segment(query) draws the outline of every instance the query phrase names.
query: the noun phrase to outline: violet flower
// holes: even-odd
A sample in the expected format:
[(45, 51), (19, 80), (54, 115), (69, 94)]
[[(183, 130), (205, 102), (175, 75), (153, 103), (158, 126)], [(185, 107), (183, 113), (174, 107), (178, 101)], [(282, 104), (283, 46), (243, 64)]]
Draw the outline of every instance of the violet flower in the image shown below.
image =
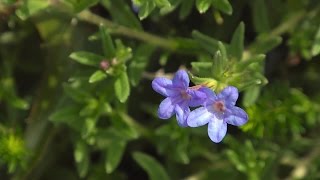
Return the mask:
[(217, 95), (210, 89), (205, 89), (208, 96), (207, 100), (204, 102), (203, 107), (198, 108), (191, 112), (187, 118), (187, 122), (188, 126), (193, 127), (203, 126), (208, 123), (208, 134), (210, 138), (213, 142), (218, 143), (223, 139), (226, 134), (227, 130), (227, 123), (236, 126), (240, 126), (246, 123), (248, 119), (248, 116), (246, 112), (240, 108), (235, 106), (236, 102), (238, 98), (238, 91), (236, 87), (229, 86), (223, 89), (221, 93)]
[(205, 100), (207, 96), (204, 90), (201, 86), (188, 87), (190, 81), (187, 72), (183, 70), (179, 70), (175, 75), (173, 79), (171, 80), (161, 77), (155, 78), (152, 82), (152, 86), (155, 91), (166, 97), (160, 104), (158, 111), (159, 118), (164, 119), (168, 119), (176, 113), (176, 118), (178, 122), (179, 126), (186, 127), (187, 125), (186, 120), (190, 112), (189, 106), (193, 107), (200, 106)]

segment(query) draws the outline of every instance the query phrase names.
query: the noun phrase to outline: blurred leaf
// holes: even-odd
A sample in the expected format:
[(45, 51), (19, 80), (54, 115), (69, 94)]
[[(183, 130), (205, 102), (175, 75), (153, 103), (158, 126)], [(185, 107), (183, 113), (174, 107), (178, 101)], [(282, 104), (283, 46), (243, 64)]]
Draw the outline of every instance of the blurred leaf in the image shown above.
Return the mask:
[(212, 5), (217, 9), (229, 15), (231, 15), (233, 10), (231, 5), (228, 0), (212, 0)]
[(86, 65), (97, 67), (99, 67), (100, 62), (104, 59), (102, 56), (92, 53), (83, 51), (79, 51), (77, 52), (73, 52), (69, 57), (74, 60), (81, 64)]
[(202, 13), (206, 12), (209, 8), (212, 2), (212, 0), (196, 0), (196, 6), (199, 12)]
[(17, 15), (20, 19), (25, 20), (30, 16), (31, 16), (44, 9), (48, 7), (50, 2), (49, 0), (25, 0), (27, 1), (22, 1), (22, 5), (20, 7), (16, 12)]
[(186, 18), (191, 12), (193, 7), (194, 1), (195, 0), (184, 0), (181, 5), (181, 6), (179, 14), (179, 18), (182, 19)]
[(210, 73), (211, 75), (212, 73), (211, 74), (212, 70), (213, 63), (211, 62), (191, 62), (193, 72), (194, 71), (195, 71), (195, 75), (196, 74), (203, 77), (209, 77)]
[(224, 71), (224, 60), (221, 54), (221, 52), (222, 51), (218, 50), (215, 55), (214, 58), (212, 66), (212, 71), (211, 71), (214, 78), (215, 78), (219, 80), (221, 77)]
[(68, 2), (71, 4), (72, 4), (73, 8), (75, 12), (76, 13), (77, 13), (96, 4), (100, 1), (98, 0), (65, 0)]
[(156, 5), (159, 7), (170, 7), (171, 6), (170, 1), (166, 0), (155, 0)]
[(230, 55), (236, 58), (238, 59), (236, 60), (241, 60), (242, 58), (243, 51), (244, 47), (244, 33), (245, 29), (244, 24), (242, 21), (238, 26), (233, 35), (232, 38), (229, 48), (228, 48)]
[(154, 46), (146, 45), (142, 45), (135, 49), (134, 56), (133, 56), (131, 64), (129, 66), (129, 72), (128, 72), (131, 84), (134, 86), (137, 86), (139, 82), (147, 64), (149, 61), (150, 56), (151, 56), (155, 49), (155, 47)]
[(313, 44), (312, 48), (311, 52), (312, 50), (312, 56), (316, 56), (316, 55), (320, 54), (320, 25), (319, 27), (316, 34)]
[(121, 40), (117, 39), (116, 42), (116, 60), (117, 60), (122, 63), (126, 62), (128, 60), (132, 57), (132, 49), (130, 47), (126, 47), (122, 42)]
[(154, 158), (146, 154), (139, 152), (134, 152), (133, 155), (134, 160), (148, 173), (150, 180), (169, 180), (169, 176), (167, 174), (165, 170), (161, 165), (161, 164), (157, 162)]
[(67, 107), (59, 108), (59, 109), (54, 112), (54, 113), (50, 115), (49, 119), (54, 122), (65, 122), (70, 121), (74, 119), (78, 118), (79, 114), (79, 108), (75, 106), (69, 106)]
[(245, 91), (243, 101), (243, 105), (247, 107), (254, 104), (258, 98), (260, 94), (261, 87), (255, 86), (250, 88)]
[(98, 70), (92, 74), (89, 79), (89, 83), (94, 83), (102, 80), (106, 78), (107, 78), (107, 77), (106, 73), (102, 72), (104, 71)]
[(198, 42), (200, 46), (205, 49), (213, 55), (217, 52), (218, 48), (219, 50), (218, 43), (219, 41), (208, 36), (203, 34), (198, 31), (194, 30), (192, 33), (192, 37)]
[(255, 0), (253, 1), (252, 14), (254, 27), (257, 33), (262, 33), (269, 32), (271, 28), (270, 28), (268, 16), (268, 11), (265, 2), (265, 0)]
[(76, 166), (80, 177), (83, 178), (87, 175), (89, 167), (90, 160), (89, 157), (89, 150), (87, 145), (82, 141), (78, 141), (75, 146), (74, 155), (74, 157), (76, 162)]
[(153, 10), (156, 6), (155, 2), (152, 0), (144, 0), (140, 7), (138, 15), (139, 15), (140, 20), (142, 20), (146, 18)]
[(114, 89), (115, 87), (115, 93), (120, 102), (122, 102), (122, 103), (126, 101), (130, 93), (130, 86), (127, 74), (126, 72), (121, 72), (119, 76), (117, 78), (115, 82)]
[(110, 59), (111, 58), (115, 57), (115, 50), (112, 39), (111, 38), (106, 28), (104, 27), (106, 26), (100, 25), (100, 32), (102, 43), (103, 50), (104, 54), (105, 57)]
[(141, 24), (140, 23), (136, 16), (130, 8), (126, 2), (127, 1), (121, 0), (102, 0), (101, 3), (104, 7), (106, 7), (108, 11), (111, 15), (113, 20), (114, 21), (122, 25), (124, 25), (131, 28), (139, 30), (142, 30)]
[(255, 42), (251, 45), (249, 49), (251, 53), (261, 54), (266, 53), (271, 50), (277, 46), (282, 42), (282, 38), (279, 36), (270, 36), (266, 34), (263, 34), (257, 37)]
[(63, 88), (65, 93), (66, 93), (68, 97), (72, 98), (74, 101), (78, 102), (82, 103), (80, 102), (85, 102), (87, 100), (91, 98), (90, 94), (86, 91), (82, 89), (81, 89), (78, 87), (73, 87), (69, 84), (63, 84)]
[(115, 140), (117, 141), (113, 141), (108, 148), (107, 152), (106, 163), (105, 165), (106, 171), (108, 174), (113, 172), (117, 167), (119, 164), (121, 160), (126, 146), (126, 142), (122, 141), (121, 141)]

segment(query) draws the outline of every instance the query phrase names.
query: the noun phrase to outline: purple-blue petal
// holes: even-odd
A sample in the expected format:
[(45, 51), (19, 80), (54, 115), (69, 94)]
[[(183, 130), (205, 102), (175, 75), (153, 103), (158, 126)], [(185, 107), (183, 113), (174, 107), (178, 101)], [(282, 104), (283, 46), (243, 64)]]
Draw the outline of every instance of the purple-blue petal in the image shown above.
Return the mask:
[(203, 87), (198, 90), (198, 91), (202, 92), (206, 94), (206, 97), (205, 104), (211, 104), (215, 101), (217, 100), (217, 96), (214, 91), (209, 88), (205, 87)]
[(187, 93), (191, 96), (191, 98), (188, 105), (191, 107), (194, 107), (202, 105), (206, 101), (207, 97), (206, 93), (202, 92), (198, 90), (193, 90), (189, 89), (188, 91), (187, 89)]
[(171, 98), (169, 97), (165, 99), (161, 102), (158, 110), (158, 114), (159, 118), (164, 119), (168, 119), (173, 116), (174, 112), (175, 105), (172, 102)]
[(248, 116), (246, 112), (240, 108), (238, 107), (234, 107), (231, 109), (231, 113), (227, 118), (226, 116), (225, 121), (229, 124), (236, 126), (240, 126), (245, 124), (248, 120)]
[(218, 94), (218, 98), (221, 99), (226, 100), (224, 101), (233, 105), (235, 105), (239, 95), (238, 90), (238, 89), (232, 86), (229, 86), (225, 88), (220, 92), (222, 93)]
[(189, 81), (189, 77), (186, 71), (184, 70), (180, 70), (178, 71), (177, 71), (172, 81), (174, 87), (178, 87), (183, 89), (187, 89), (189, 85), (190, 79)]
[(178, 92), (174, 90), (172, 85), (172, 81), (166, 78), (160, 77), (155, 78), (152, 82), (152, 88), (157, 92), (162, 95), (167, 97), (170, 96), (171, 96), (178, 93)]
[(187, 122), (188, 126), (193, 127), (197, 127), (202, 126), (206, 124), (212, 119), (214, 118), (214, 115), (208, 111), (207, 110), (205, 107), (201, 107), (196, 109), (191, 112), (190, 113), (187, 119)]
[(225, 137), (227, 130), (227, 123), (221, 119), (217, 119), (216, 117), (209, 122), (208, 127), (208, 133), (209, 137), (213, 142), (217, 143), (221, 142), (224, 137)]
[(188, 126), (187, 123), (187, 118), (190, 112), (190, 110), (188, 106), (187, 105), (185, 106), (176, 105), (175, 107), (176, 117), (177, 121), (179, 126), (184, 127)]

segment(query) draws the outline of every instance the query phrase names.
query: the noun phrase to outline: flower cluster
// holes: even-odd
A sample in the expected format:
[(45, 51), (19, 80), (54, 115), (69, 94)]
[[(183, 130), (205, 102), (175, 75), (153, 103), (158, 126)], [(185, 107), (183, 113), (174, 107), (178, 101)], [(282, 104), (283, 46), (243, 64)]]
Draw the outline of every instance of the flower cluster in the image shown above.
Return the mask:
[[(152, 83), (152, 86), (155, 91), (166, 97), (161, 103), (158, 110), (158, 116), (162, 119), (168, 119), (175, 114), (179, 125), (183, 127), (196, 127), (208, 124), (208, 134), (211, 140), (216, 143), (220, 142), (226, 134), (227, 130), (227, 123), (236, 126), (240, 126), (246, 123), (248, 119), (248, 116), (246, 112), (240, 108), (235, 106), (238, 96), (238, 91), (236, 87), (229, 86), (224, 89), (217, 95), (209, 88), (202, 86), (197, 86), (189, 87), (189, 83), (190, 81), (187, 72), (183, 70), (179, 70), (175, 75), (173, 79), (171, 80), (161, 77), (155, 78)], [(190, 107), (199, 107), (191, 112)]]

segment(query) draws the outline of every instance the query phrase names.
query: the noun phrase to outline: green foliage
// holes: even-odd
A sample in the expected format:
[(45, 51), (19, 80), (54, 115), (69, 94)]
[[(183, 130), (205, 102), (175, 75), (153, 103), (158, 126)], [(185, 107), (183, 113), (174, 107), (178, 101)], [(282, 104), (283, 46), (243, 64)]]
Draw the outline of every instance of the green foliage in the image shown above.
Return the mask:
[[(239, 1), (219, 0), (27, 0), (23, 1), (1, 0), (0, 8), (0, 179), (145, 179), (200, 179), (320, 179), (319, 142), (318, 130), (320, 125), (320, 77), (319, 73), (320, 35), (320, 1), (312, 0), (305, 1), (295, 0), (286, 1), (272, 0)], [(167, 121), (159, 120), (157, 110), (162, 99), (152, 90), (151, 81), (156, 77), (172, 78), (177, 69), (186, 69), (191, 80), (190, 86), (197, 85), (209, 87), (217, 93), (227, 86), (236, 86), (241, 93), (236, 105), (246, 110), (249, 116), (248, 123), (239, 128), (230, 125), (225, 139), (219, 144), (212, 143), (208, 137), (206, 128), (178, 127), (174, 116)]]

